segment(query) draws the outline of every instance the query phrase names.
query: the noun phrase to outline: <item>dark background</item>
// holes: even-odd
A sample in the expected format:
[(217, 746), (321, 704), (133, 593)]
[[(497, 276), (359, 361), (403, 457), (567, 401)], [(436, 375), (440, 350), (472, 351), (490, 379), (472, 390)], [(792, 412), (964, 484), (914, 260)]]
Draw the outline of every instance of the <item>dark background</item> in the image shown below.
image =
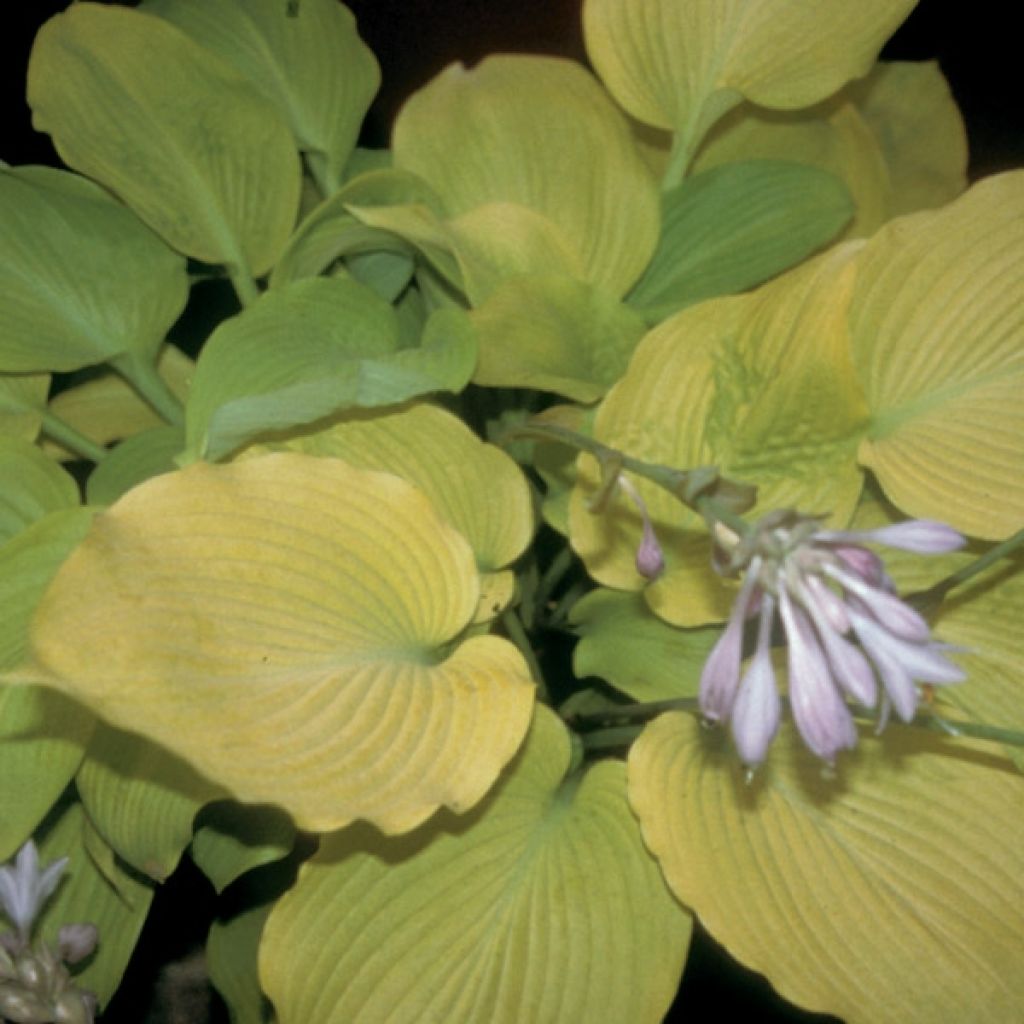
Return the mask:
[[(368, 118), (366, 143), (384, 145), (392, 118), (405, 97), (452, 60), (471, 64), (492, 51), (542, 52), (584, 58), (577, 0), (349, 0), (362, 34), (382, 64), (384, 86)], [(965, 117), (970, 145), (972, 179), (1024, 164), (1024, 90), (1019, 69), (1015, 5), (999, 0), (967, 4), (953, 0), (923, 0), (882, 53), (884, 58), (908, 60), (938, 59)], [(678, 1018), (698, 1022), (733, 1018), (767, 1024), (826, 1023), (834, 1019), (799, 1011), (778, 998), (764, 979), (738, 968), (713, 941), (698, 932), (683, 981), (685, 994), (678, 1003)], [(157, 901), (126, 986), (104, 1020), (141, 1021), (159, 968), (168, 958), (182, 956), (203, 935), (183, 933), (177, 908), (211, 900), (212, 893), (203, 880), (187, 870), (171, 881)], [(47, 138), (33, 133), (24, 99), (24, 74), (32, 37), (40, 24), (67, 4), (50, 0), (36, 0), (8, 11), (7, 32), (12, 45), (5, 69), (6, 125), (0, 157), (11, 163), (58, 163)], [(153, 1007), (144, 1019), (198, 1023), (198, 1018), (173, 1017)]]

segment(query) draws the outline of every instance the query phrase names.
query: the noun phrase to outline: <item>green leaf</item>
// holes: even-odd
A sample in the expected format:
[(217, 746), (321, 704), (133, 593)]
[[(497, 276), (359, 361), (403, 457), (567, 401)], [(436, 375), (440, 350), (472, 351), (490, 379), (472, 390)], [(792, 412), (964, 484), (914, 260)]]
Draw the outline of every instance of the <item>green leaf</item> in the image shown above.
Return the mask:
[(569, 620), (580, 639), (574, 651), (573, 666), (577, 678), (600, 677), (635, 701), (646, 702), (697, 696), (702, 666), (721, 631), (713, 628), (682, 629), (666, 624), (649, 609), (640, 594), (597, 589), (573, 605)]
[(690, 154), (709, 126), (744, 97), (764, 107), (787, 109), (802, 108), (828, 97), (848, 81), (867, 74), (882, 45), (912, 9), (917, 0), (865, 0), (855, 5), (842, 0), (821, 0), (813, 4), (794, 4), (787, 0), (649, 0), (586, 0), (582, 11), (587, 54), (609, 90), (623, 107), (641, 122), (676, 132), (681, 154)]
[(50, 382), (50, 374), (0, 374), (0, 436), (17, 438), (31, 442), (37, 439), (43, 419)]
[(312, 278), (264, 294), (256, 304), (220, 326), (209, 339), (200, 356), (187, 409), (187, 451), (192, 457), (221, 458), (256, 436), (309, 423), (349, 408), (396, 404), (414, 396), (438, 390), (459, 391), (467, 383), (475, 361), (476, 345), (471, 325), (459, 311), (438, 311), (427, 322), (419, 348), (399, 349), (398, 322), (393, 308), (364, 285), (342, 278)]
[(92, 3), (76, 3), (46, 23), (37, 35), (29, 66), (28, 97), (36, 129), (50, 133), (64, 162), (111, 189), (175, 249), (204, 262), (226, 264), (243, 274), (262, 275), (274, 264), (290, 233), (298, 207), (301, 173), (290, 131), (272, 104), (229, 64), (163, 20), (134, 10)]
[(467, 540), (442, 520), (424, 494), (392, 474), (356, 469), (339, 460), (286, 453), (249, 458), (227, 466), (199, 463), (141, 484), (97, 517), (92, 531), (61, 569), (36, 614), (32, 632), (35, 664), (22, 675), (75, 695), (114, 726), (138, 732), (166, 747), (242, 801), (279, 804), (305, 829), (330, 830), (362, 817), (392, 833), (414, 828), (442, 805), (464, 810), (483, 797), (526, 733), (535, 690), (521, 655), (511, 643), (495, 636), (474, 636), (455, 646), (477, 608), (481, 583)]
[(625, 799), (624, 766), (607, 760), (569, 777), (569, 733), (550, 711), (539, 708), (526, 746), (495, 791), (480, 808), (466, 816), (440, 815), (412, 836), (390, 841), (363, 827), (324, 837), (318, 854), (301, 868), (296, 885), (275, 905), (266, 924), (260, 950), (260, 978), (282, 1024), (359, 1022), (486, 1021), (495, 1024), (558, 1024), (568, 1019), (628, 1024), (661, 1021), (675, 993), (690, 936), (690, 917), (671, 897), (643, 845)]
[(988, 748), (893, 725), (879, 738), (863, 736), (857, 752), (843, 759), (841, 780), (821, 771), (821, 762), (802, 746), (793, 728), (783, 727), (768, 763), (751, 785), (721, 731), (709, 732), (692, 716), (673, 712), (655, 720), (632, 747), (629, 759), (629, 799), (641, 822), (645, 843), (659, 860), (671, 888), (734, 957), (767, 977), (781, 995), (811, 1010), (834, 1014), (850, 1024), (941, 1023), (956, 1019), (998, 1024), (1015, 1018), (1024, 1000), (1024, 873), (1019, 824), (1024, 818), (1024, 779)]
[[(657, 189), (632, 142), (626, 120), (591, 75), (574, 62), (549, 57), (492, 55), (470, 70), (460, 65), (452, 65), (406, 101), (395, 123), (393, 145), (395, 166), (418, 174), (440, 194), (448, 216), (456, 218), (488, 203), (526, 207), (545, 221), (579, 263), (583, 279), (621, 296), (636, 279), (650, 258), (657, 237)], [(508, 243), (508, 258), (521, 269), (522, 233)], [(506, 243), (489, 231), (475, 234), (500, 252)]]
[(266, 904), (242, 912), (227, 920), (215, 920), (211, 926), (207, 940), (205, 959), (211, 982), (226, 1003), (230, 1014), (231, 1024), (267, 1024), (272, 1018), (271, 1008), (259, 985), (257, 974), (257, 954), (264, 925), (272, 905)]
[[(75, 774), (95, 724), (87, 709), (50, 689), (0, 685), (0, 808), (0, 861), (6, 860), (27, 839)], [(0, 670), (15, 668), (27, 653), (29, 621), (42, 595), (65, 558), (87, 533), (94, 513), (81, 507), (51, 513), (0, 546)]]
[(1019, 400), (1024, 382), (1024, 172), (1011, 172), (982, 180), (947, 208), (900, 217), (872, 238), (857, 258), (857, 279), (848, 314), (853, 360), (870, 409), (870, 425), (858, 453), (861, 463), (873, 470), (890, 500), (910, 516), (941, 519), (974, 536), (999, 540), (1024, 526), (1024, 404)]
[(176, 469), (174, 458), (184, 447), (183, 431), (178, 427), (162, 426), (143, 432), (122, 442), (94, 469), (87, 482), (86, 492), (88, 503), (98, 505), (111, 504), (134, 486), (156, 475)]
[(0, 479), (5, 482), (0, 494), (0, 545), (9, 540), (27, 527), (53, 512), (74, 507), (80, 504), (78, 487), (74, 479), (62, 468), (42, 453), (37, 446), (17, 438), (0, 436)]
[[(99, 933), (99, 945), (82, 969), (73, 972), (75, 984), (96, 994), (102, 1009), (119, 986), (147, 915), (155, 888), (120, 863), (91, 826), (80, 804), (74, 803), (64, 807), (44, 826), (39, 843), (40, 860), (45, 863), (67, 855), (71, 860), (55, 893), (40, 916), (40, 935), (51, 944), (56, 944), (59, 930), (65, 924), (87, 922), (95, 925)], [(112, 874), (113, 881), (109, 880), (105, 872)], [(103, 860), (102, 869), (96, 858)]]
[(386, 207), (421, 204), (439, 213), (442, 202), (427, 185), (411, 174), (389, 169), (368, 172), (351, 180), (339, 191), (315, 207), (296, 229), (270, 278), (271, 288), (280, 287), (300, 278), (319, 275), (341, 256), (383, 251), (403, 254), (411, 252), (411, 246), (392, 232), (366, 224), (352, 211), (353, 207)]
[(191, 852), (192, 858), (219, 893), (248, 870), (282, 859), (289, 853), (295, 841), (295, 828), (286, 814), (276, 808), (265, 806), (250, 806), (231, 801), (219, 801), (203, 808), (197, 821)]
[(0, 237), (0, 287), (6, 298), (0, 309), (0, 369), (6, 372), (67, 371), (106, 361), (129, 352), (147, 360), (154, 359), (167, 331), (183, 309), (189, 289), (184, 262), (128, 210), (96, 185), (67, 172), (30, 166), (0, 171), (0, 209), (5, 227)]
[(224, 58), (276, 107), (287, 120), (299, 148), (322, 158), (312, 166), (322, 167), (321, 184), (329, 194), (337, 190), (366, 111), (380, 84), (380, 71), (374, 56), (358, 36), (352, 12), (336, 0), (302, 0), (302, 9), (294, 18), (280, 0), (145, 0), (140, 9), (170, 21), (203, 47)]
[(867, 77), (851, 83), (827, 101), (802, 111), (773, 111), (744, 102), (722, 118), (706, 138), (693, 163), (694, 173), (734, 162), (761, 159), (793, 161), (825, 170), (842, 180), (854, 201), (856, 213), (842, 237), (868, 237), (893, 216), (947, 203), (966, 189), (967, 147), (963, 120), (939, 67), (935, 62), (878, 63)]
[(581, 402), (595, 402), (625, 372), (629, 359), (645, 328), (642, 319), (608, 291), (567, 277), (532, 276), (514, 278), (503, 282), (471, 316), (479, 340), (479, 356), (473, 382), (485, 386), (520, 387), (551, 391)]
[(730, 164), (689, 178), (663, 195), (662, 235), (651, 263), (628, 297), (629, 304), (643, 313), (652, 324), (702, 299), (740, 292), (792, 267), (831, 240), (850, 218), (854, 210), (848, 191), (835, 176), (808, 166), (782, 161), (759, 160)]
[(186, 762), (142, 737), (101, 723), (94, 734), (76, 778), (76, 785), (84, 807), (97, 831), (122, 859), (138, 871), (158, 882), (166, 880), (177, 866), (182, 852), (191, 840), (193, 820), (202, 805), (223, 794), (223, 790), (197, 774)]

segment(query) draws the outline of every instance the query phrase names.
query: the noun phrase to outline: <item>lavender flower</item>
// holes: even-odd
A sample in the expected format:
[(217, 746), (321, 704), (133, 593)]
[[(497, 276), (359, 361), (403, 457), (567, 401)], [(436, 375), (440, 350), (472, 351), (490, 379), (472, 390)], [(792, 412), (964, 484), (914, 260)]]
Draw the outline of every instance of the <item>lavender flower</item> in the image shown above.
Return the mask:
[[(718, 536), (729, 550), (716, 552), (716, 567), (725, 573), (744, 572), (744, 580), (726, 628), (705, 664), (701, 679), (700, 700), (703, 713), (710, 721), (729, 721), (740, 758), (750, 767), (762, 762), (778, 727), (781, 709), (770, 654), (771, 636), (777, 610), (788, 645), (789, 701), (798, 730), (810, 750), (827, 761), (856, 744), (856, 732), (846, 698), (879, 710), (879, 729), (885, 726), (891, 708), (905, 722), (915, 715), (918, 699), (917, 683), (946, 684), (962, 681), (965, 673), (944, 655), (949, 648), (933, 639), (928, 624), (916, 610), (900, 600), (879, 556), (862, 545), (873, 542), (922, 554), (937, 554), (956, 550), (966, 542), (958, 532), (939, 522), (917, 520), (866, 531), (822, 531), (817, 520), (786, 511), (769, 514), (743, 539), (720, 527)], [(744, 675), (740, 676), (744, 623), (759, 613), (756, 650)]]
[(642, 521), (642, 534), (635, 558), (635, 565), (638, 573), (649, 580), (656, 579), (665, 570), (665, 561), (663, 551), (653, 528), (645, 502), (637, 489), (627, 477), (619, 476), (618, 485), (632, 500), (640, 513)]
[(29, 839), (18, 852), (14, 868), (8, 866), (0, 867), (0, 909), (17, 930), (17, 938), (20, 944), (27, 944), (33, 924), (42, 906), (56, 888), (62, 871), (68, 862), (68, 857), (61, 858), (40, 871), (38, 853), (33, 840)]

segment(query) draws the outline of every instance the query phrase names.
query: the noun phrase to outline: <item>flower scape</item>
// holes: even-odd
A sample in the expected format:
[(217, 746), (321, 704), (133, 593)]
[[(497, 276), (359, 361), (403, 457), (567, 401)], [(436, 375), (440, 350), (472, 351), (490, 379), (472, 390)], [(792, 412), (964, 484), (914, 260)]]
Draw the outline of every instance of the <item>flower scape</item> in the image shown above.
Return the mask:
[(27, 103), (66, 167), (0, 167), (0, 861), (0, 1020), (30, 1022), (101, 1020), (124, 979), (154, 898), (186, 860), (211, 882), (216, 906), (180, 906), (205, 927), (208, 978), (237, 1023), (656, 1024), (690, 999), (680, 982), (697, 926), (792, 1003), (857, 1024), (1008, 1023), (1024, 1004), (1024, 403), (1024, 171), (968, 181), (964, 125), (937, 64), (877, 60), (914, 0), (583, 0), (587, 62), (507, 53), (448, 67), (405, 100), (385, 149), (361, 144), (381, 71), (347, 8), (335, 0), (145, 0), (133, 8), (78, 1), (42, 25), (28, 65)]

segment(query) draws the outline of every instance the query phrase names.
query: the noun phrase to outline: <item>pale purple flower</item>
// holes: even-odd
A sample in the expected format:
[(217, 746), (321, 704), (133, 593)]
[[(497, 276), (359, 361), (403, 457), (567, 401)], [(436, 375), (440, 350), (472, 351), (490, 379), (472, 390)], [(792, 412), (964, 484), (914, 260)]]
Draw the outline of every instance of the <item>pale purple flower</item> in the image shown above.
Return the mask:
[(16, 928), (18, 941), (24, 945), (29, 939), (32, 926), (42, 906), (56, 888), (62, 872), (69, 859), (64, 857), (52, 862), (40, 872), (38, 854), (34, 841), (29, 839), (18, 852), (14, 866), (7, 865), (0, 868), (0, 910)]
[[(884, 727), (891, 708), (902, 721), (911, 721), (918, 707), (918, 683), (941, 685), (963, 681), (965, 673), (945, 656), (949, 648), (935, 640), (923, 616), (899, 598), (879, 556), (862, 545), (873, 542), (922, 554), (946, 553), (962, 546), (966, 540), (944, 523), (916, 520), (865, 531), (832, 531), (819, 529), (817, 520), (790, 512), (775, 512), (763, 518), (746, 538), (724, 533), (731, 541), (728, 552), (716, 551), (715, 566), (726, 572), (744, 572), (743, 582), (726, 628), (707, 660), (701, 677), (700, 702), (703, 715), (711, 721), (729, 722), (740, 758), (750, 767), (763, 762), (779, 724), (780, 705), (771, 660), (771, 635), (777, 611), (787, 642), (788, 696), (795, 723), (808, 748), (830, 764), (840, 750), (854, 747), (857, 736), (847, 699), (878, 710), (879, 728)], [(740, 675), (745, 621), (760, 612), (755, 650), (745, 674)]]

